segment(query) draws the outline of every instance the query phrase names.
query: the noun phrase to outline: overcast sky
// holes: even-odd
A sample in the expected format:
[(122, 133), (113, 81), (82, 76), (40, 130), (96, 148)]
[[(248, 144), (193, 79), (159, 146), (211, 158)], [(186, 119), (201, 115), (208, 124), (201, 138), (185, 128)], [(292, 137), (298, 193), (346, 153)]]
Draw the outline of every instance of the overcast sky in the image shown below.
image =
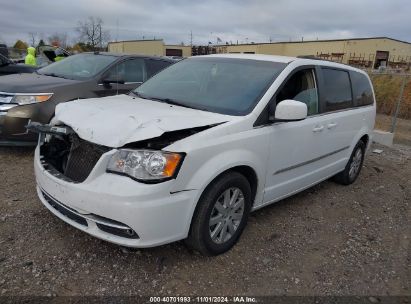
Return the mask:
[(16, 1), (0, 0), (0, 40), (12, 45), (18, 39), (29, 41), (28, 32), (36, 32), (46, 39), (54, 33), (68, 33), (70, 44), (77, 38), (75, 28), (78, 22), (90, 16), (102, 17), (105, 28), (110, 31), (111, 41), (120, 40), (163, 38), (167, 44), (190, 43), (190, 31), (192, 31), (194, 44), (216, 43), (217, 36), (224, 42), (240, 43), (278, 41), (301, 40), (330, 39), (358, 37), (386, 36), (411, 42), (411, 6), (409, 0), (271, 0), (256, 0), (252, 1), (238, 0), (205, 0), (201, 1), (185, 0), (160, 1), (138, 0), (22, 0)]

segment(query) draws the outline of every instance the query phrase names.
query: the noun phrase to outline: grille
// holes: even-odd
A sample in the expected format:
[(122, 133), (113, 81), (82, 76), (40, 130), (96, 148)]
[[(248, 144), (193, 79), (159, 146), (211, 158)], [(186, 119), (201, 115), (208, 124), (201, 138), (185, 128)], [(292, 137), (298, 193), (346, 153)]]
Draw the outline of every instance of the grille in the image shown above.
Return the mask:
[(60, 203), (58, 203), (46, 193), (42, 190), (42, 194), (45, 200), (56, 210), (63, 215), (76, 222), (84, 226), (88, 226), (87, 222), (85, 219), (78, 215), (68, 207)]
[(75, 210), (61, 203), (52, 197), (48, 194), (41, 188), (41, 193), (48, 204), (61, 214), (79, 224), (84, 226), (88, 226), (87, 220), (94, 222), (100, 230), (114, 235), (119, 236), (130, 239), (138, 239), (140, 238), (136, 232), (128, 226), (124, 224), (92, 213), (86, 214), (80, 214)]
[(103, 154), (109, 150), (108, 148), (97, 145), (86, 141), (81, 139), (74, 135), (71, 140), (71, 145), (70, 150), (64, 172), (64, 175), (70, 179), (75, 182), (83, 182), (87, 178), (99, 159)]
[(0, 103), (2, 104), (4, 103), (9, 104), (10, 102), (13, 98), (13, 96), (11, 95), (5, 94), (0, 92)]
[(130, 239), (139, 239), (138, 234), (131, 228), (123, 223), (93, 214), (79, 214), (78, 212), (56, 200), (41, 189), (42, 196), (46, 200), (48, 204), (61, 214), (66, 217), (84, 226), (88, 226), (87, 220), (94, 222), (100, 230), (110, 234)]
[(102, 155), (110, 150), (110, 148), (92, 143), (79, 138), (78, 135), (73, 132), (65, 136), (57, 136), (53, 134), (51, 136), (46, 142), (44, 139), (44, 132), (39, 139), (43, 142), (40, 147), (40, 157), (43, 167), (50, 173), (59, 178), (70, 182), (79, 183), (84, 182)]

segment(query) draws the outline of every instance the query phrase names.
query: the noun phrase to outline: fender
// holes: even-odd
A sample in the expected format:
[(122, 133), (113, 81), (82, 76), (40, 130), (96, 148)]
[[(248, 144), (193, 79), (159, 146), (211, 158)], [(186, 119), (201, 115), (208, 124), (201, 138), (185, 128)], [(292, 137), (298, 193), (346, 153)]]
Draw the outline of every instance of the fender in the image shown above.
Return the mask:
[(366, 135), (368, 136), (368, 142), (366, 147), (366, 151), (367, 151), (369, 147), (372, 140), (372, 134), (369, 133), (370, 130), (368, 128), (364, 127), (356, 134), (351, 143), (350, 148), (347, 153), (349, 153), (348, 156), (347, 163), (353, 151), (355, 146), (362, 137)]
[[(200, 166), (192, 176), (185, 188), (188, 189), (196, 189), (193, 192), (194, 197), (192, 206), (188, 213), (189, 215), (189, 219), (186, 229), (186, 233), (188, 234), (190, 227), (192, 218), (200, 198), (207, 186), (217, 177), (221, 174), (235, 167), (242, 166), (250, 167), (255, 173), (257, 177), (257, 183), (256, 196), (254, 200), (254, 205), (258, 205), (262, 201), (264, 192), (266, 171), (266, 158), (258, 155), (246, 149), (234, 149), (220, 153), (209, 159)], [(190, 164), (196, 161), (187, 159), (187, 167), (191, 166)]]

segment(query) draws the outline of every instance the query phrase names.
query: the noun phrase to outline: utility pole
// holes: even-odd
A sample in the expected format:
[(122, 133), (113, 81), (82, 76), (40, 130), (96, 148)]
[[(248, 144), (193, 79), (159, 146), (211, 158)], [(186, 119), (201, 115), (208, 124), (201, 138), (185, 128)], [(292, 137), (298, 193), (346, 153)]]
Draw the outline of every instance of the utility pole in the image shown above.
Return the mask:
[(118, 41), (119, 27), (119, 21), (117, 17), (116, 22), (116, 37), (115, 41), (117, 42)]
[(394, 133), (396, 128), (397, 122), (397, 118), (399, 114), (402, 101), (404, 93), (404, 89), (405, 89), (408, 78), (407, 75), (404, 75), (403, 81), (400, 90), (400, 92), (396, 106), (393, 119), (392, 118), (391, 133)]
[(194, 45), (193, 44), (193, 38), (192, 29), (190, 32), (190, 46)]
[(99, 25), (99, 32), (100, 46), (100, 52), (102, 49), (102, 35), (101, 22)]

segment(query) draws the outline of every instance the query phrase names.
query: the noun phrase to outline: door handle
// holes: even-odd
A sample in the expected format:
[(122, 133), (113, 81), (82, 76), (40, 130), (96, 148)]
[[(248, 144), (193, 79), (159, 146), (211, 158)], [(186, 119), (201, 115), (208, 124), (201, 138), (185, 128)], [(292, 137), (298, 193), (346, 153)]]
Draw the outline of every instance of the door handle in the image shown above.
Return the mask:
[(337, 123), (331, 123), (326, 126), (328, 127), (326, 128), (331, 129), (337, 126)]
[(313, 132), (321, 132), (324, 128), (324, 126), (317, 126), (313, 128)]

